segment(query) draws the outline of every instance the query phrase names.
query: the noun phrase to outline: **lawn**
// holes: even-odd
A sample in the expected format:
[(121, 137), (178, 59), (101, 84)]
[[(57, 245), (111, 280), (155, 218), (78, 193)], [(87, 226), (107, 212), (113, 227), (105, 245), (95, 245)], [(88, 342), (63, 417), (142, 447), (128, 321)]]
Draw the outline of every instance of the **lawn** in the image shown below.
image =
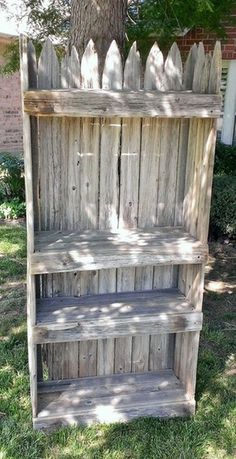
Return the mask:
[(74, 458), (93, 459), (211, 459), (236, 458), (236, 364), (235, 359), (236, 313), (235, 309), (236, 299), (236, 249), (231, 245), (211, 244), (211, 255), (207, 270), (204, 303), (204, 326), (201, 338), (197, 382), (197, 413), (193, 418), (182, 420), (159, 421), (155, 419), (140, 419), (125, 425), (98, 426), (90, 428), (65, 428), (52, 433), (37, 432), (32, 430), (31, 421), (27, 359), (25, 300), (26, 293), (25, 280), (26, 251), (25, 244), (26, 236), (24, 227), (17, 225), (0, 225), (0, 301), (1, 305), (0, 350), (0, 459), (70, 459)]

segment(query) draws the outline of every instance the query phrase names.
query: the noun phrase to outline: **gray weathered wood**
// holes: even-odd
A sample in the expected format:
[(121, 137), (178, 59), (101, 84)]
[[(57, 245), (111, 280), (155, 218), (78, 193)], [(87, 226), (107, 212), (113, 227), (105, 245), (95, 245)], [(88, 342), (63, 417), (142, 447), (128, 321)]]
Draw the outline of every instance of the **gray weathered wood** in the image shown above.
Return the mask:
[[(182, 386), (174, 375), (171, 370), (158, 373), (138, 375), (131, 374), (123, 375), (115, 375), (111, 377), (83, 378), (73, 387), (69, 381), (68, 388), (64, 385), (60, 386), (62, 391), (58, 392), (58, 386), (54, 384), (55, 392), (53, 392), (53, 385), (41, 385), (39, 398), (40, 402), (40, 410), (37, 418), (34, 419), (34, 426), (37, 428), (47, 427), (58, 422), (65, 425), (75, 424), (79, 423), (86, 424), (90, 424), (96, 422), (103, 422), (126, 421), (141, 415), (146, 416), (154, 416), (165, 417), (189, 414), (193, 411), (194, 407), (188, 400), (184, 393)], [(75, 401), (75, 392), (76, 390), (76, 404)], [(87, 390), (83, 390), (86, 386)]]
[(157, 89), (161, 91), (165, 90), (164, 85), (164, 60), (163, 55), (158, 46), (155, 42), (148, 55), (145, 69), (144, 82), (144, 88), (147, 90), (155, 90)]
[[(99, 213), (99, 229), (117, 229), (118, 225), (119, 190), (118, 164), (120, 152), (121, 119), (108, 117), (101, 120), (100, 166)], [(102, 78), (102, 88), (108, 90), (108, 95), (112, 89), (121, 90), (122, 86), (122, 64), (119, 50), (115, 41), (113, 41), (107, 53)], [(102, 341), (98, 340), (98, 375), (112, 374), (115, 365), (114, 358), (115, 348), (113, 339), (107, 339)], [(114, 292), (116, 288), (116, 265), (111, 266), (103, 265), (105, 269), (99, 272), (99, 293), (110, 292)]]
[(209, 88), (208, 86), (209, 93), (218, 94), (220, 93), (221, 80), (222, 70), (222, 61), (221, 44), (218, 40), (215, 46), (211, 65), (209, 81)]
[[(98, 118), (83, 118), (81, 121), (81, 128), (79, 152), (80, 190), (80, 221), (79, 225), (83, 230), (90, 229), (96, 229), (98, 226), (99, 180), (99, 154), (100, 132), (100, 124)], [(83, 89), (94, 88), (99, 88), (98, 57), (92, 41), (90, 41), (84, 53), (81, 63), (81, 71), (82, 85)], [(97, 375), (97, 342), (94, 340), (80, 342), (79, 355), (79, 373), (80, 377)], [(80, 294), (82, 295), (98, 293), (98, 272), (82, 272), (80, 276)]]
[[(49, 39), (43, 47), (37, 66), (33, 44), (28, 44), (28, 69), (23, 58), (24, 76), (24, 121), (31, 116), (30, 131), (25, 132), (28, 184), (27, 201), (30, 252), (28, 257), (29, 315), (28, 326), (31, 391), (35, 427), (53, 426), (56, 422), (67, 423), (125, 420), (141, 415), (171, 416), (195, 412), (194, 398), (203, 291), (204, 267), (207, 257), (207, 235), (216, 133), (216, 118), (221, 111), (219, 91), (221, 67), (220, 44), (216, 44), (213, 56), (205, 54), (203, 44), (193, 46), (183, 71), (180, 54), (176, 44), (172, 45), (165, 62), (156, 43), (148, 55), (143, 81), (144, 89), (140, 89), (140, 58), (135, 44), (131, 47), (123, 73), (119, 49), (114, 41), (108, 50), (100, 90), (98, 71), (98, 56), (91, 40), (80, 62), (75, 48), (61, 60), (61, 69), (52, 44)], [(43, 379), (42, 366), (47, 368), (49, 384), (39, 384), (39, 416), (37, 416), (36, 383), (36, 348), (43, 350), (39, 355), (38, 378)], [(161, 387), (154, 386), (166, 368), (173, 368), (175, 374), (166, 372)], [(36, 322), (35, 290), (38, 297)], [(113, 375), (105, 379), (97, 375)], [(177, 286), (184, 295), (178, 293)]]
[[(180, 228), (174, 228), (171, 232), (169, 228), (158, 228), (160, 229), (134, 230), (128, 230), (119, 233), (102, 231), (97, 233), (88, 231), (83, 233), (69, 232), (42, 232), (38, 234), (35, 246), (35, 253), (31, 254), (31, 274), (38, 274), (55, 272), (64, 272), (78, 270), (86, 271), (89, 270), (122, 267), (140, 266), (156, 264), (200, 264), (206, 259), (208, 251), (207, 245), (201, 243)], [(166, 231), (170, 231), (169, 236), (166, 236)], [(96, 234), (99, 235), (96, 241)]]
[[(119, 228), (137, 228), (138, 200), (139, 170), (140, 150), (141, 119), (123, 119), (122, 124), (121, 150), (120, 163), (120, 182), (119, 205)], [(138, 345), (133, 338), (133, 355), (132, 352), (132, 336), (126, 336), (116, 340), (115, 345), (115, 371), (122, 372), (130, 372), (132, 367), (134, 372), (133, 359), (137, 360), (135, 355)], [(140, 87), (140, 56), (135, 42), (131, 48), (125, 64), (124, 75), (124, 89), (130, 90), (138, 90)], [(135, 282), (135, 268), (117, 269), (117, 291), (130, 291), (134, 290)]]
[[(184, 203), (183, 210), (183, 223), (186, 229), (201, 240), (202, 242), (207, 241), (209, 210), (210, 192), (213, 167), (214, 150), (216, 135), (215, 120), (203, 121), (205, 120), (190, 120), (189, 145), (187, 159)], [(189, 397), (194, 397), (196, 378), (197, 358), (198, 354), (199, 332), (195, 331), (185, 335), (180, 333), (176, 337), (175, 364), (174, 366), (176, 374), (184, 384)], [(204, 280), (204, 263), (198, 267), (189, 265), (181, 267), (179, 274), (179, 287), (187, 297), (194, 305), (196, 310), (201, 311), (202, 307), (203, 286)], [(204, 54), (204, 49), (201, 43), (198, 49), (198, 54), (194, 71), (193, 84), (193, 90), (205, 93), (209, 91), (210, 83), (215, 67), (215, 82), (219, 72), (220, 64), (219, 49), (217, 44), (216, 53), (218, 56), (215, 60)], [(208, 201), (207, 209), (204, 210), (204, 200)], [(219, 88), (213, 84), (212, 89), (213, 87), (217, 93)]]
[[(30, 118), (27, 114), (23, 113), (23, 133), (24, 155), (25, 177), (26, 198), (27, 238), (27, 321), (28, 343), (28, 354), (30, 378), (30, 387), (32, 410), (33, 416), (36, 416), (37, 410), (37, 346), (33, 343), (32, 328), (36, 322), (36, 305), (35, 276), (32, 275), (30, 271), (30, 257), (34, 250), (34, 218), (33, 199), (34, 195), (33, 191), (32, 174), (31, 141), (31, 131)], [(33, 73), (32, 66), (28, 67), (28, 57), (27, 40), (25, 36), (20, 36), (20, 43), (21, 69), (21, 90), (24, 91), (28, 89), (29, 83), (29, 79), (35, 81), (35, 76)]]
[[(119, 345), (127, 335), (131, 336), (149, 334), (164, 334), (168, 343), (168, 337), (167, 333), (172, 333), (187, 332), (201, 330), (202, 326), (202, 314), (198, 312), (173, 313), (169, 314), (157, 307), (146, 311), (138, 311), (134, 310), (132, 314), (127, 314), (123, 317), (122, 313), (114, 318), (109, 316), (100, 318), (97, 314), (87, 314), (88, 319), (82, 318), (79, 312), (73, 321), (68, 307), (68, 313), (63, 314), (58, 311), (58, 318), (64, 316), (64, 322), (53, 321), (50, 317), (50, 313), (39, 321), (37, 325), (33, 327), (33, 342), (36, 344), (55, 342), (69, 342), (77, 340), (84, 343), (84, 340), (88, 341), (88, 346), (91, 346), (91, 340), (113, 338), (117, 338), (116, 343), (119, 347), (116, 351), (118, 355), (123, 349), (127, 359), (115, 358), (115, 372), (128, 372), (126, 368), (131, 367), (131, 347), (128, 352)], [(160, 349), (161, 363), (158, 369), (167, 367), (168, 363), (163, 357), (163, 349)], [(157, 365), (154, 361), (151, 366), (151, 369), (155, 368)], [(168, 353), (165, 351), (166, 359), (168, 358)], [(135, 357), (133, 361), (137, 364)], [(80, 351), (83, 355), (81, 348)], [(137, 313), (139, 314), (137, 319)]]
[(182, 61), (179, 49), (175, 41), (171, 47), (165, 62), (164, 71), (164, 80), (165, 90), (175, 90), (180, 91), (182, 88), (183, 71), (182, 66)]
[(26, 91), (24, 94), (24, 110), (31, 115), (65, 117), (95, 117), (99, 116), (104, 117), (134, 117), (138, 118), (143, 117), (180, 118), (178, 117), (189, 118), (197, 117), (204, 118), (220, 117), (221, 108), (221, 96), (214, 94), (208, 94), (204, 95), (185, 92), (157, 92), (144, 90), (136, 91), (126, 91), (124, 92), (116, 90), (111, 91), (105, 90), (65, 90), (49, 91), (43, 90), (39, 91)]

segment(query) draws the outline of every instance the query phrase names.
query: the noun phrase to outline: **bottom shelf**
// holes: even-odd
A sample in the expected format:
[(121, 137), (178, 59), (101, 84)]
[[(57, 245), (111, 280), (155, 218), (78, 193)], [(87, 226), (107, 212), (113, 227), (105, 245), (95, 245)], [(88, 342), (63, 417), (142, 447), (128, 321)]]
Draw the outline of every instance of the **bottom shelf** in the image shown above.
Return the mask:
[(125, 422), (138, 417), (171, 417), (193, 415), (195, 408), (194, 400), (188, 398), (181, 383), (172, 370), (161, 370), (156, 373), (134, 374), (120, 374), (109, 376), (83, 378), (76, 380), (53, 381), (38, 383), (38, 414), (34, 421), (34, 427), (38, 429), (52, 427), (58, 425), (65, 425), (102, 423)]

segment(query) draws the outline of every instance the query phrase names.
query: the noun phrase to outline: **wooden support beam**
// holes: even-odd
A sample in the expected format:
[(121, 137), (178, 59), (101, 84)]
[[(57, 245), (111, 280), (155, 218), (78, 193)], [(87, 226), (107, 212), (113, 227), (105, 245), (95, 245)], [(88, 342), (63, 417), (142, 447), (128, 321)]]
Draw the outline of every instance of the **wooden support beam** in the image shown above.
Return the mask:
[(209, 118), (219, 117), (221, 112), (221, 96), (214, 94), (195, 94), (190, 91), (173, 92), (141, 91), (134, 91), (69, 89), (69, 90), (33, 90), (24, 92), (24, 111), (32, 115), (47, 116), (92, 117), (102, 116), (103, 117), (137, 117), (188, 118), (198, 117), (205, 118)]

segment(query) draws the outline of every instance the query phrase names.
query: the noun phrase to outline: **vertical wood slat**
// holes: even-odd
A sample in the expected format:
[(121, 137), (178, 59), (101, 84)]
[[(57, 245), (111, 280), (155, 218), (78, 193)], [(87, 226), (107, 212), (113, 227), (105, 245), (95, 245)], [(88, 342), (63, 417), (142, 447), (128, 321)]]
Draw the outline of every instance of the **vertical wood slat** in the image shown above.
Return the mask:
[[(189, 121), (188, 152), (186, 162), (185, 188), (184, 192), (183, 209), (183, 224), (187, 231), (194, 228), (194, 202), (197, 198), (196, 191), (196, 175), (195, 173), (196, 159), (199, 149), (199, 145), (197, 146), (197, 141), (199, 132), (198, 119)], [(188, 383), (189, 379), (189, 373), (186, 359), (188, 355), (189, 360), (197, 362), (196, 356), (187, 353), (192, 350), (191, 341), (194, 336), (199, 340), (199, 336), (195, 335), (181, 333), (176, 335), (174, 368), (177, 375), (189, 390), (189, 395), (192, 396), (193, 387), (190, 388)], [(201, 42), (198, 47), (197, 51), (193, 48), (187, 61), (188, 65), (185, 70), (185, 81), (187, 81), (189, 87), (196, 91), (201, 91), (201, 77), (204, 73), (205, 61), (205, 56), (203, 44)], [(184, 293), (192, 300), (192, 292), (200, 286), (196, 284), (196, 269), (191, 265), (189, 266), (180, 266), (178, 283), (180, 290)], [(198, 273), (202, 272), (202, 267), (197, 267)], [(193, 183), (195, 180), (194, 192), (193, 196)], [(195, 382), (191, 376), (191, 383)], [(194, 373), (192, 368), (192, 374)]]
[[(122, 119), (121, 153), (120, 160), (120, 179), (119, 214), (119, 227), (120, 229), (137, 227), (138, 201), (139, 168), (140, 150), (141, 119)], [(148, 358), (143, 360), (140, 354), (142, 347), (140, 337), (133, 338), (133, 354), (132, 351), (132, 337), (117, 338), (115, 341), (115, 368), (116, 372), (120, 372), (143, 371)], [(124, 73), (124, 89), (140, 90), (140, 56), (137, 51), (136, 42), (131, 48), (125, 64)], [(117, 291), (133, 291), (135, 279), (135, 268), (117, 269)]]
[[(119, 180), (118, 171), (118, 164), (120, 153), (121, 118), (107, 118), (101, 120), (100, 168), (99, 217), (99, 229), (116, 229), (118, 225)], [(122, 89), (122, 63), (119, 50), (115, 41), (113, 41), (107, 53), (102, 79), (102, 85), (103, 89)], [(114, 359), (114, 339), (108, 339), (104, 340), (98, 340), (98, 375), (112, 374), (115, 368)], [(108, 269), (99, 271), (99, 292), (102, 293), (116, 291), (116, 269)]]
[[(203, 242), (207, 241), (210, 206), (210, 193), (213, 171), (214, 153), (216, 134), (216, 129), (215, 120), (190, 120), (189, 143), (189, 147), (186, 170), (185, 196), (184, 207), (184, 222), (186, 229)], [(192, 332), (187, 334), (178, 334), (176, 338), (175, 369), (177, 374), (185, 384), (187, 393), (194, 398), (196, 379), (196, 374), (199, 340), (200, 335), (199, 332)], [(212, 60), (209, 55), (205, 55), (203, 44), (199, 44), (198, 53), (195, 66), (193, 78), (193, 91), (197, 92), (208, 93), (210, 82), (212, 78), (213, 67), (216, 73), (214, 81), (218, 81), (218, 87), (213, 85), (215, 92), (219, 91), (219, 74), (221, 74), (219, 63), (221, 60), (220, 54)], [(180, 288), (192, 302), (197, 310), (201, 310), (202, 306), (204, 275), (204, 265), (196, 266), (190, 266), (181, 267), (179, 277), (179, 284)], [(214, 53), (218, 54), (219, 46), (217, 43)], [(207, 201), (207, 209), (203, 203)]]
[[(25, 178), (26, 200), (27, 232), (27, 324), (28, 346), (29, 376), (30, 374), (30, 387), (32, 410), (34, 418), (37, 414), (37, 346), (33, 344), (32, 335), (32, 328), (36, 322), (36, 301), (35, 280), (35, 276), (30, 275), (30, 256), (34, 251), (34, 205), (33, 186), (32, 167), (31, 144), (31, 131), (30, 118), (23, 110), (23, 133), (24, 155)], [(21, 88), (22, 92), (28, 90), (30, 81), (36, 77), (33, 74), (33, 67), (28, 65), (28, 50), (26, 37), (20, 36), (20, 43), (21, 69)], [(29, 51), (29, 55), (32, 56), (32, 47)]]
[[(98, 118), (82, 118), (81, 123), (79, 155), (80, 185), (80, 223), (79, 227), (83, 230), (88, 229), (96, 229), (98, 226), (98, 202), (99, 184), (98, 180), (99, 174), (99, 154), (100, 132), (100, 123)], [(91, 88), (95, 89), (99, 88), (98, 56), (92, 40), (90, 40), (83, 55), (81, 63), (81, 78), (82, 88)], [(97, 347), (98, 345), (95, 339), (90, 341), (84, 341), (80, 342), (79, 357), (79, 377), (97, 375)], [(98, 271), (91, 272), (82, 272), (80, 276), (80, 295), (98, 293)]]
[[(180, 153), (179, 146), (179, 142), (181, 121), (177, 119), (171, 120), (163, 120), (161, 122), (161, 138), (159, 164), (157, 205), (156, 220), (156, 225), (161, 226), (174, 226), (175, 220), (177, 187), (176, 173), (177, 169), (178, 157)], [(169, 357), (169, 353), (173, 354), (174, 339), (174, 335), (157, 335), (151, 336), (150, 343), (150, 369), (156, 370), (168, 367)], [(182, 87), (182, 62), (179, 50), (175, 42), (169, 52), (164, 67), (164, 82), (166, 90), (180, 90)], [(167, 267), (155, 267), (154, 271), (153, 288), (163, 288), (174, 287), (177, 267), (165, 266)], [(181, 182), (177, 184), (181, 187)]]
[[(158, 186), (158, 182), (161, 130), (161, 120), (144, 118), (142, 121), (141, 142), (140, 171), (139, 193), (138, 226), (142, 228), (154, 226), (156, 221), (156, 209)], [(151, 49), (147, 59), (144, 78), (144, 89), (152, 89), (163, 90), (163, 67), (164, 61), (163, 56), (156, 42)], [(151, 338), (148, 335), (141, 338), (134, 339), (134, 355), (135, 353), (135, 346), (138, 357), (137, 370), (143, 365), (143, 371), (151, 369), (150, 364), (155, 361), (155, 356), (150, 362), (150, 352), (153, 347), (149, 347)], [(152, 289), (153, 285), (153, 267), (149, 266), (142, 268), (136, 268), (135, 288), (138, 290)], [(155, 344), (157, 349), (158, 343)], [(147, 182), (149, 185), (147, 188)]]
[[(74, 229), (78, 227), (80, 216), (79, 206), (80, 196), (80, 182), (78, 164), (78, 139), (80, 136), (80, 120), (70, 119), (61, 119), (61, 212), (63, 223), (62, 222), (63, 229)], [(58, 362), (56, 367), (61, 368), (62, 378), (74, 378), (78, 377), (78, 357), (80, 345), (77, 341), (69, 343), (61, 343), (55, 350), (54, 358)], [(61, 63), (61, 88), (80, 87), (80, 64), (76, 50), (72, 49), (71, 57), (67, 53)], [(78, 290), (79, 275), (76, 273), (64, 273), (54, 276), (54, 283), (56, 279), (59, 289), (58, 294), (70, 295), (74, 295), (78, 294)]]

